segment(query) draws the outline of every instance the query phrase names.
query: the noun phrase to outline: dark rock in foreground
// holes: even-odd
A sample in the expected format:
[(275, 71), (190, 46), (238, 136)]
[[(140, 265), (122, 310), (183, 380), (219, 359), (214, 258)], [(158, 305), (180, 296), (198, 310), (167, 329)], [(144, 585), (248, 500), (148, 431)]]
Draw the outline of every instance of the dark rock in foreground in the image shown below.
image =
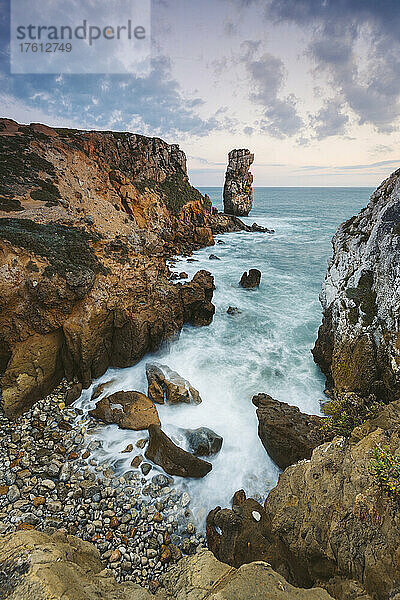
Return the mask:
[(257, 416), (259, 421), (258, 434), (267, 452), (274, 462), (282, 469), (303, 459), (309, 459), (314, 448), (326, 441), (326, 437), (322, 430), (323, 417), (304, 414), (298, 408), (276, 400), (266, 394), (260, 394), (252, 398), (253, 403), (257, 408)]
[(148, 429), (151, 424), (160, 425), (160, 422), (156, 408), (152, 401), (142, 393), (135, 391), (126, 392), (120, 391), (100, 400), (96, 405), (96, 408), (88, 412), (91, 416), (108, 424), (116, 424), (123, 429), (129, 429), (138, 431)]
[(261, 272), (257, 269), (250, 269), (248, 273), (247, 272), (243, 273), (240, 282), (240, 286), (246, 288), (250, 289), (251, 288), (255, 288), (259, 286), (261, 281)]
[(145, 453), (146, 458), (163, 468), (166, 473), (183, 477), (201, 478), (211, 471), (213, 465), (195, 456), (175, 445), (159, 426), (151, 425), (149, 428), (149, 443)]
[(210, 429), (205, 427), (201, 427), (193, 430), (191, 429), (186, 429), (182, 430), (188, 443), (190, 452), (197, 456), (207, 456), (215, 454), (219, 452), (222, 446), (223, 438)]
[(241, 314), (242, 311), (238, 308), (237, 307), (229, 306), (226, 312), (230, 315), (233, 316), (240, 314)]
[(222, 509), (218, 506), (208, 514), (207, 521), (207, 542), (210, 549), (219, 560), (235, 567), (257, 560), (267, 560), (269, 547), (267, 540), (268, 532), (267, 521), (264, 508), (252, 498), (246, 499), (245, 491), (241, 490), (234, 495), (232, 509)]

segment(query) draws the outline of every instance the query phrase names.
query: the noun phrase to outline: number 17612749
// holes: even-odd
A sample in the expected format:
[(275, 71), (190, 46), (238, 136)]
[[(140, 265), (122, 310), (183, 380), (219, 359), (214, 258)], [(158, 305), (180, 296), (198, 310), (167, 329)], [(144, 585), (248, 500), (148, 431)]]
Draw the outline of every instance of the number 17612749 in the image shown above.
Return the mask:
[(23, 53), (30, 53), (28, 52), (36, 53), (38, 52), (43, 53), (66, 52), (72, 52), (72, 43), (53, 43), (49, 42), (41, 43), (33, 43), (25, 42), (19, 44), (20, 52)]

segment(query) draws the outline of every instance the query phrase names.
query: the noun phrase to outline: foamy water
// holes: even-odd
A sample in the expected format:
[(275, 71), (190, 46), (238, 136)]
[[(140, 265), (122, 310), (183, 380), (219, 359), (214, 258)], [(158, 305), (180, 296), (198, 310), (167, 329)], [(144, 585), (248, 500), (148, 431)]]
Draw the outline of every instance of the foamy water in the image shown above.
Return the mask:
[[(275, 485), (279, 471), (265, 451), (257, 435), (258, 420), (251, 399), (256, 393), (265, 392), (277, 399), (297, 406), (304, 412), (318, 414), (325, 380), (313, 361), (311, 351), (321, 319), (321, 311), (318, 296), (330, 251), (330, 240), (339, 223), (359, 211), (367, 202), (370, 191), (365, 188), (345, 189), (256, 188), (255, 193), (255, 208), (247, 221), (276, 229), (275, 235), (241, 232), (218, 236), (224, 243), (194, 253), (195, 263), (180, 258), (172, 268), (178, 272), (185, 271), (191, 277), (200, 269), (207, 269), (214, 275), (216, 288), (213, 301), (217, 309), (211, 326), (199, 328), (185, 326), (179, 339), (130, 368), (110, 370), (88, 390), (84, 391), (77, 404), (86, 411), (95, 405), (89, 401), (95, 384), (115, 379), (107, 392), (135, 390), (147, 392), (145, 364), (154, 360), (167, 365), (188, 380), (199, 391), (203, 401), (200, 405), (157, 406), (163, 429), (179, 443), (176, 428), (209, 427), (224, 438), (223, 446), (217, 456), (207, 458), (214, 467), (205, 478), (198, 480), (175, 478), (176, 485), (187, 490), (192, 498), (191, 509), (201, 524), (209, 510), (217, 505), (228, 506), (235, 490), (243, 488), (249, 495), (264, 498), (270, 488)], [(96, 459), (110, 462), (122, 473), (129, 469), (133, 455), (121, 454), (126, 445), (146, 436), (144, 432), (123, 431), (113, 426), (98, 426), (94, 438), (102, 441), (102, 448), (96, 452)], [(262, 273), (261, 286), (256, 290), (244, 290), (238, 284), (242, 273), (250, 268), (258, 268)], [(201, 190), (208, 193), (217, 207), (220, 200), (220, 189)], [(242, 312), (232, 317), (226, 313), (229, 306), (236, 306)], [(216, 255), (222, 260), (208, 260), (211, 253)], [(154, 475), (159, 468), (154, 467), (149, 476)]]

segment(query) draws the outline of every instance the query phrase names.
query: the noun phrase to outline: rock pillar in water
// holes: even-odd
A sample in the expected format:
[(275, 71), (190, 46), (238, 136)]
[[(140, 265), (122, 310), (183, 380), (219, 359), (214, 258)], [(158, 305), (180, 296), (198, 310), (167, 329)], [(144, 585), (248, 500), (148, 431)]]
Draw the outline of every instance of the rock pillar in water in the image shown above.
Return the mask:
[(247, 149), (234, 149), (229, 153), (228, 158), (229, 159), (225, 178), (224, 195), (224, 213), (239, 216), (247, 216), (252, 208), (253, 194), (252, 185), (253, 181), (253, 177), (249, 170), (251, 165), (254, 161), (254, 155)]

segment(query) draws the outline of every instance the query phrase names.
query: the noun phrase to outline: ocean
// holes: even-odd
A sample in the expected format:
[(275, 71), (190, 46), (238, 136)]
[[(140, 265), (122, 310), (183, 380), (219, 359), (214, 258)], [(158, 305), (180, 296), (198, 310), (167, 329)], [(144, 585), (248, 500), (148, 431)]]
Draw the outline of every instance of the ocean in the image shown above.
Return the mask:
[[(217, 309), (211, 326), (199, 328), (185, 326), (178, 340), (164, 347), (154, 356), (144, 358), (139, 364), (127, 369), (111, 369), (98, 381), (103, 382), (115, 376), (116, 382), (110, 391), (133, 389), (146, 392), (145, 363), (154, 360), (167, 365), (189, 380), (200, 393), (203, 402), (196, 406), (158, 406), (163, 429), (177, 441), (181, 441), (178, 428), (208, 427), (224, 437), (221, 452), (211, 459), (214, 469), (202, 480), (175, 479), (177, 486), (188, 491), (192, 499), (191, 509), (201, 527), (208, 511), (218, 505), (229, 506), (233, 493), (242, 488), (250, 495), (262, 500), (276, 483), (279, 471), (267, 454), (258, 438), (255, 408), (251, 401), (253, 395), (264, 392), (279, 400), (297, 406), (304, 412), (319, 414), (325, 379), (313, 361), (311, 353), (321, 321), (319, 296), (331, 250), (331, 239), (339, 224), (361, 210), (367, 204), (372, 188), (254, 188), (254, 209), (249, 217), (243, 220), (249, 224), (256, 223), (275, 230), (274, 234), (238, 232), (216, 237), (224, 243), (194, 253), (195, 263), (181, 257), (172, 268), (178, 272), (185, 271), (191, 278), (198, 269), (207, 269), (214, 275), (216, 288), (213, 301)], [(122, 473), (130, 468), (130, 455), (120, 454), (127, 444), (143, 437), (143, 433), (123, 431), (112, 425), (101, 428), (102, 449), (98, 451), (97, 459), (114, 464)], [(262, 274), (261, 286), (255, 290), (242, 289), (238, 285), (242, 273), (250, 268), (258, 268)], [(216, 207), (222, 211), (222, 189), (213, 187), (199, 189), (203, 193), (207, 193)], [(79, 403), (82, 408), (88, 409), (92, 387), (84, 392)], [(227, 315), (228, 306), (238, 307), (240, 314)], [(210, 253), (217, 255), (220, 260), (209, 260)], [(154, 468), (148, 478), (156, 473)]]

